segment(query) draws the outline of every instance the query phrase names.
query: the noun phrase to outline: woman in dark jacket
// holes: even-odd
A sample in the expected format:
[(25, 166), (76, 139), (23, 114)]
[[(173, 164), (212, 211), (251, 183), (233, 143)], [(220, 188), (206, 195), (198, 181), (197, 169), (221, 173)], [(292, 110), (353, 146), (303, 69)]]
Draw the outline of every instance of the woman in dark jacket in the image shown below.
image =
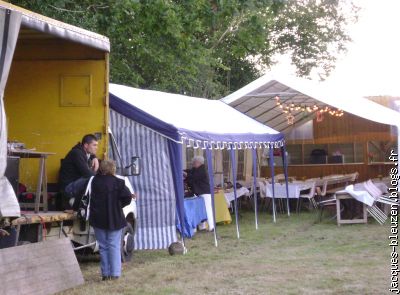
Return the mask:
[(105, 160), (100, 163), (99, 175), (95, 176), (92, 182), (91, 193), (89, 223), (94, 228), (96, 240), (99, 244), (99, 248), (101, 260), (101, 269), (103, 280), (112, 279), (118, 279), (121, 275), (121, 254), (120, 249), (122, 229), (127, 225), (122, 208), (130, 204), (132, 198), (132, 194), (126, 186), (124, 180), (120, 179), (115, 176), (116, 168), (115, 163), (109, 160)]
[[(210, 191), (210, 185), (209, 176), (206, 168), (204, 164), (205, 160), (203, 156), (197, 156), (192, 159), (192, 168), (183, 172), (186, 179), (187, 183), (191, 190), (194, 194), (203, 198), (204, 199), (207, 215), (208, 227), (211, 232), (214, 228), (214, 219), (212, 207), (212, 203)], [(199, 227), (204, 229), (204, 224)]]
[(204, 158), (200, 156), (192, 158), (192, 168), (185, 170), (186, 178), (187, 183), (192, 192), (198, 196), (206, 194), (210, 194), (210, 190), (209, 177), (206, 168), (204, 164)]

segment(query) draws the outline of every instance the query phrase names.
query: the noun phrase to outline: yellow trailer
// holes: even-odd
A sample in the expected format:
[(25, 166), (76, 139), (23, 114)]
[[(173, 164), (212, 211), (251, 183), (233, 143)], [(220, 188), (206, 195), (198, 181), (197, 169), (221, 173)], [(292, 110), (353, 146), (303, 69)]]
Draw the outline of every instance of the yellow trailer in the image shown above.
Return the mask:
[[(108, 90), (109, 56), (110, 45), (108, 38), (40, 15), (5, 2), (0, 1), (0, 8), (10, 10), (21, 14), (21, 24), (7, 83), (5, 88), (4, 99), (8, 130), (8, 140), (25, 143), (26, 148), (55, 154), (48, 157), (47, 164), (48, 183), (56, 183), (61, 160), (73, 146), (81, 139), (84, 134), (93, 133), (101, 137), (98, 155), (101, 159), (107, 154), (108, 140)], [(38, 170), (37, 160), (21, 160), (20, 167), (20, 182), (26, 184), (29, 191), (34, 191), (36, 186)]]
[[(55, 236), (65, 235), (70, 237), (76, 250), (89, 248), (96, 252), (98, 247), (92, 230), (84, 220), (78, 220), (72, 212), (38, 212), (40, 196), (45, 200), (46, 189), (44, 184), (42, 193), (40, 183), (57, 183), (61, 160), (67, 153), (85, 134), (94, 133), (99, 139), (98, 158), (108, 157), (109, 125), (108, 81), (110, 44), (108, 38), (43, 16), (10, 4), (0, 0), (0, 248), (9, 246), (5, 241), (4, 235), (15, 234), (11, 238), (11, 245), (16, 245), (23, 241), (35, 242), (41, 239), (42, 226), (48, 234), (52, 226), (59, 223)], [(20, 215), (20, 208), (15, 193), (6, 177), (7, 155), (21, 157), (18, 181), (27, 185), (28, 191), (36, 191), (35, 212), (25, 212)], [(122, 257), (124, 261), (129, 260), (133, 252), (136, 211), (136, 202), (134, 201), (123, 209), (128, 224), (124, 230), (121, 245)], [(24, 143), (26, 149), (15, 149), (10, 142), (7, 147), (7, 141)], [(25, 236), (19, 238), (21, 227), (25, 227)], [(71, 229), (64, 232), (64, 220)], [(111, 145), (114, 152), (116, 146), (114, 141)], [(44, 200), (40, 207), (47, 208)]]

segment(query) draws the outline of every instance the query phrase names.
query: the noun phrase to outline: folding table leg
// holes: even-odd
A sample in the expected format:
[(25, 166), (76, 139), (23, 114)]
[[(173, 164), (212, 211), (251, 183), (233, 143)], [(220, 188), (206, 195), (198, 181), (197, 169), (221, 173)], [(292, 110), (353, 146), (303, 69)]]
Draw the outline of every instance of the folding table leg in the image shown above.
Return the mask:
[(366, 204), (363, 204), (363, 220), (366, 224), (367, 222), (367, 208)]
[(60, 237), (61, 239), (61, 235), (63, 231), (63, 221), (60, 222), (59, 239)]
[(297, 200), (297, 203), (296, 208), (298, 215), (300, 211), (300, 196)]
[(16, 230), (15, 244), (13, 245), (18, 246), (19, 238), (20, 233), (21, 225), (17, 225)]
[(37, 186), (35, 199), (34, 212), (37, 213), (39, 212), (40, 206), (40, 202), (42, 191), (43, 176), (44, 164), (44, 159), (42, 158), (40, 158), (39, 163), (39, 170)]
[(340, 226), (341, 224), (341, 219), (340, 204), (340, 199), (338, 198), (336, 199), (336, 203), (337, 219), (337, 225)]
[(43, 190), (42, 189), (43, 194), (42, 199), (43, 197), (43, 208), (44, 212), (47, 212), (48, 210), (48, 197), (47, 180), (46, 162), (46, 158), (44, 156), (43, 161), (43, 174), (42, 178), (43, 182), (42, 184)]

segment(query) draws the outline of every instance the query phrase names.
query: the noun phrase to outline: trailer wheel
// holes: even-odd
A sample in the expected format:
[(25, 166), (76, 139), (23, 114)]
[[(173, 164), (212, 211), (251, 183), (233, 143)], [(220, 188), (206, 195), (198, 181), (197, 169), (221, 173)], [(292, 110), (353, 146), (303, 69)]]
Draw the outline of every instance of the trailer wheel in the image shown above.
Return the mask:
[(134, 235), (135, 233), (133, 228), (131, 224), (129, 222), (125, 228), (124, 228), (122, 232), (121, 243), (121, 256), (122, 262), (129, 262), (131, 259), (133, 255), (134, 247)]

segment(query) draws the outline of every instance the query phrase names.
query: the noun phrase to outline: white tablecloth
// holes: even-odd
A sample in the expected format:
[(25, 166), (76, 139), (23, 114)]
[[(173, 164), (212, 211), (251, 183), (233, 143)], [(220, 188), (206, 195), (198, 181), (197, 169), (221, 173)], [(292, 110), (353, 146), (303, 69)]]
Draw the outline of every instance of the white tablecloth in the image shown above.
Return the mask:
[(361, 190), (360, 191), (356, 190), (355, 189), (354, 185), (349, 185), (344, 190), (336, 192), (336, 194), (341, 194), (346, 193), (350, 195), (355, 199), (362, 203), (367, 204), (365, 205), (371, 206), (373, 205), (375, 200), (374, 199), (367, 191)]
[[(225, 197), (228, 207), (229, 209), (230, 207), (230, 203), (235, 199), (234, 194), (234, 192), (232, 188), (232, 192), (224, 192)], [(250, 191), (245, 187), (244, 187), (237, 189), (237, 198), (239, 198), (243, 196), (249, 196)]]
[[(297, 181), (292, 183), (288, 183), (288, 190), (289, 192), (288, 197), (291, 198), (296, 198), (296, 199), (300, 197), (301, 191), (307, 190), (311, 188), (312, 184), (311, 182), (303, 182)], [(283, 184), (275, 183), (275, 198), (286, 198), (286, 185), (284, 182)], [(266, 196), (272, 198), (273, 194), (272, 193), (272, 184), (267, 183), (266, 188)]]

